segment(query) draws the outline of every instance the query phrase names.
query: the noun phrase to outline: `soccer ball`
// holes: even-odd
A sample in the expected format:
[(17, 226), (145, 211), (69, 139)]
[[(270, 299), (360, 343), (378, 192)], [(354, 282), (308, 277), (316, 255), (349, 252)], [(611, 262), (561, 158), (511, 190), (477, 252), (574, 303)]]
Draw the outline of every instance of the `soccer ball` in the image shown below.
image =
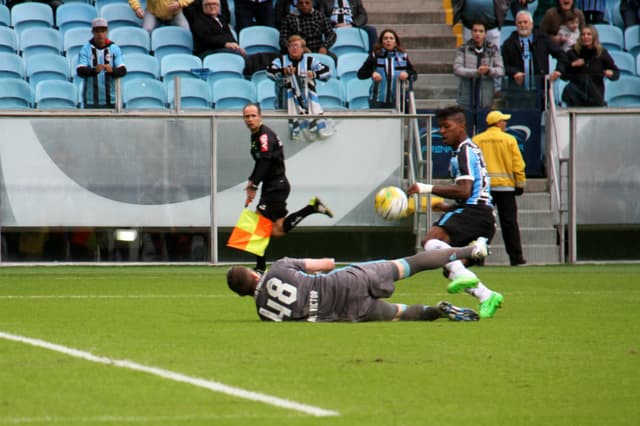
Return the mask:
[(396, 220), (406, 216), (408, 205), (408, 200), (404, 191), (398, 187), (392, 186), (382, 188), (378, 191), (375, 197), (375, 209), (376, 213), (386, 220)]

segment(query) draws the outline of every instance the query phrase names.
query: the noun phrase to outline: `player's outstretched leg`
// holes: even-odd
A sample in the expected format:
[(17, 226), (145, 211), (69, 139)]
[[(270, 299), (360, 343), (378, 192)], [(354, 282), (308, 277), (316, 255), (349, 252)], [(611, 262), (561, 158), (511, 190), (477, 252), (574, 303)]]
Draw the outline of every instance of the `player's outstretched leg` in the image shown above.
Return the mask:
[(437, 307), (440, 312), (442, 318), (448, 318), (452, 321), (478, 321), (480, 317), (473, 309), (457, 307), (446, 301), (442, 301), (438, 303)]
[(314, 213), (318, 213), (327, 215), (328, 217), (333, 218), (333, 214), (331, 210), (316, 196), (314, 196), (310, 201), (309, 205), (313, 206), (314, 212)]

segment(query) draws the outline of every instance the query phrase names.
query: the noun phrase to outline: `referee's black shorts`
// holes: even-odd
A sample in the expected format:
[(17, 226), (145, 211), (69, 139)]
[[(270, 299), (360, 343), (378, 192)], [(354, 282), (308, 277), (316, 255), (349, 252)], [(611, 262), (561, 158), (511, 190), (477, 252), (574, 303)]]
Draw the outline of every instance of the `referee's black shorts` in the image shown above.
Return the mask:
[(283, 178), (276, 181), (272, 181), (267, 183), (263, 183), (263, 185), (257, 209), (263, 216), (273, 221), (286, 217), (287, 213), (288, 214), (286, 201), (290, 193), (290, 185), (287, 179)]

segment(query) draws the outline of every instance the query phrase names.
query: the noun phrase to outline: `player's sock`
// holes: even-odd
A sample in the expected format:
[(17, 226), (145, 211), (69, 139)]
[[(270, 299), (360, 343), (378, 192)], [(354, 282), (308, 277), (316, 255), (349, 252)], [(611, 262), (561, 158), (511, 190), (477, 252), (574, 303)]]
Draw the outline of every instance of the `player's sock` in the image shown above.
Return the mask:
[(310, 205), (307, 205), (301, 209), (297, 211), (292, 213), (285, 218), (283, 225), (283, 229), (285, 233), (289, 232), (294, 228), (305, 218), (310, 215), (314, 213), (315, 211), (314, 207)]
[(476, 286), (472, 288), (465, 289), (465, 292), (479, 299), (480, 303), (484, 302), (486, 300), (491, 296), (492, 292), (490, 289), (485, 286), (482, 282), (478, 282)]
[(407, 307), (402, 313), (399, 318), (400, 321), (433, 321), (441, 317), (440, 311), (435, 307), (424, 305), (415, 304)]
[(402, 258), (409, 266), (408, 270), (403, 278), (414, 274), (424, 270), (435, 269), (441, 266), (451, 260), (460, 257), (469, 257), (474, 249), (470, 247), (465, 248), (455, 249), (451, 248), (444, 250), (431, 250), (420, 252), (412, 256)]

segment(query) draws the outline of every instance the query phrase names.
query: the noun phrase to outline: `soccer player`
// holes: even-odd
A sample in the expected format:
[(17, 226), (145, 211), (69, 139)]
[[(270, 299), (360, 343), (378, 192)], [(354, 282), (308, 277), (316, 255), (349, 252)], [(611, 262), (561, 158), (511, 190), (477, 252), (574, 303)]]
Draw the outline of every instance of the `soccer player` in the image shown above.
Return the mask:
[[(333, 217), (333, 212), (322, 203), (318, 197), (313, 197), (307, 206), (287, 216), (286, 201), (290, 192), (290, 184), (286, 176), (283, 146), (281, 140), (270, 128), (263, 124), (261, 110), (257, 104), (249, 103), (243, 109), (243, 119), (251, 134), (251, 146), (250, 151), (255, 163), (245, 189), (246, 193), (245, 205), (248, 206), (254, 200), (261, 185), (261, 191), (256, 211), (273, 222), (271, 237), (278, 237), (284, 236), (300, 223), (303, 219), (312, 214), (318, 213)], [(266, 270), (266, 256), (257, 256), (255, 271), (262, 273)]]
[[(480, 150), (467, 135), (465, 114), (463, 109), (457, 106), (453, 106), (438, 111), (436, 115), (443, 142), (454, 150), (450, 165), (450, 171), (456, 183), (449, 185), (435, 185), (420, 183), (415, 183), (406, 190), (409, 195), (416, 193), (430, 193), (446, 198), (455, 200), (454, 204), (440, 203), (435, 207), (445, 213), (427, 232), (422, 242), (425, 250), (463, 247), (473, 240), (484, 238), (489, 242), (495, 233), (496, 226), (490, 190), (490, 183), (484, 159)], [(504, 299), (502, 294), (492, 291), (479, 281), (474, 273), (465, 267), (462, 261), (457, 259), (444, 265), (446, 274), (452, 281), (447, 288), (450, 293), (457, 293), (463, 290), (480, 300), (480, 318), (492, 318)]]
[(278, 321), (298, 321), (321, 322), (344, 321), (352, 322), (400, 320), (405, 321), (431, 321), (445, 317), (455, 321), (474, 321), (480, 318), (473, 309), (456, 307), (447, 302), (440, 302), (437, 306), (396, 304), (380, 299), (390, 297), (395, 289), (395, 281), (406, 278), (424, 270), (437, 268), (456, 258), (484, 258), (487, 253), (487, 245), (482, 239), (467, 247), (424, 251), (411, 256), (389, 261), (384, 260), (353, 264), (336, 270), (334, 260), (329, 258), (317, 259), (297, 259), (285, 257), (277, 261), (262, 275), (242, 266), (234, 266), (228, 270), (227, 279), (229, 288), (240, 296), (254, 296), (259, 317), (263, 320)]

